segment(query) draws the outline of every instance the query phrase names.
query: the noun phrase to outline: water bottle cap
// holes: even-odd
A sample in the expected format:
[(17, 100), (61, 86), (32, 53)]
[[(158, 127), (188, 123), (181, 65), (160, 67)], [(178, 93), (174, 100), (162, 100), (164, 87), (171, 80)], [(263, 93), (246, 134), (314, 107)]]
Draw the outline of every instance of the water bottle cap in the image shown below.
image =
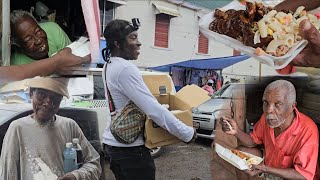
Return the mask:
[(72, 141), (73, 143), (77, 143), (78, 144), (79, 143), (79, 139), (77, 138), (73, 138)]
[(72, 148), (73, 146), (74, 145), (70, 142), (66, 143), (66, 145), (67, 148)]

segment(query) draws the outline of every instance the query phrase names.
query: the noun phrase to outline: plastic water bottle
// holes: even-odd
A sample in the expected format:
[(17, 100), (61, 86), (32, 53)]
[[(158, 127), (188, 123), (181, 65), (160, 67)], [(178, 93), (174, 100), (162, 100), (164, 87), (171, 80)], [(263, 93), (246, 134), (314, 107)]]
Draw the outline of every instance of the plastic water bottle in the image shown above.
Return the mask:
[(73, 148), (73, 144), (71, 142), (67, 142), (69, 143), (66, 143), (66, 147), (63, 153), (64, 157), (64, 172), (67, 173), (72, 171), (76, 169), (77, 169), (77, 157), (76, 152)]
[(72, 140), (74, 150), (75, 149), (77, 156), (77, 165), (79, 169), (82, 165), (83, 163), (83, 158), (82, 149), (79, 143), (79, 139), (78, 138), (73, 138)]

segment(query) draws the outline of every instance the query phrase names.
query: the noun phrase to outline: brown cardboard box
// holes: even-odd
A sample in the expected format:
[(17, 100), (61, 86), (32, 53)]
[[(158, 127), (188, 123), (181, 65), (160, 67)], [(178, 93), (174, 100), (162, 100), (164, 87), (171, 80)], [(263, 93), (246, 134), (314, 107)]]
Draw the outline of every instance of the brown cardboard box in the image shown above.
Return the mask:
[[(195, 85), (189, 85), (183, 88), (177, 93), (175, 93), (173, 83), (169, 75), (163, 74), (165, 75), (144, 75), (143, 78), (151, 92), (156, 98), (160, 104), (169, 104), (169, 109), (178, 119), (184, 123), (189, 126), (193, 126), (192, 120), (192, 116), (191, 109), (199, 105), (204, 102), (210, 98), (205, 90)], [(177, 138), (162, 128), (156, 125), (151, 119), (147, 118), (145, 126), (145, 145), (150, 148), (168, 145), (176, 143), (182, 141)], [(166, 86), (168, 94), (160, 94), (159, 89), (160, 86)]]

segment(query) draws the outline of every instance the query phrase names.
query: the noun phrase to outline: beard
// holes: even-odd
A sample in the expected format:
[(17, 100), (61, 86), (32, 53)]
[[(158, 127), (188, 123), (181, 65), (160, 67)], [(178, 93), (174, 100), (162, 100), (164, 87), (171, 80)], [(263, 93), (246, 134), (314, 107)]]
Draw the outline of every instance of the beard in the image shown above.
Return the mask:
[(268, 126), (272, 128), (274, 128), (278, 127), (283, 124), (286, 120), (286, 118), (281, 118), (274, 116), (276, 115), (267, 114), (266, 118)]

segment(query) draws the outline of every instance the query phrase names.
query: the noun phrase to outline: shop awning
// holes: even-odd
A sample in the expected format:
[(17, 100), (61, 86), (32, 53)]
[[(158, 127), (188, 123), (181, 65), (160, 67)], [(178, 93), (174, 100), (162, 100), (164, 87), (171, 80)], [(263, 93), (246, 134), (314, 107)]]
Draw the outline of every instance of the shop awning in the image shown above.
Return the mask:
[(194, 69), (213, 69), (217, 70), (219, 69), (223, 69), (234, 64), (250, 58), (248, 55), (241, 55), (237, 56), (234, 56), (217, 58), (203, 59), (197, 59), (185, 61), (177, 63), (170, 64), (154, 67), (148, 68), (156, 71), (169, 72), (170, 72), (171, 67), (191, 68)]
[(173, 16), (180, 16), (180, 14), (178, 10), (167, 6), (165, 4), (161, 4), (157, 2), (152, 2), (152, 4), (156, 7), (157, 11), (156, 14), (162, 13), (165, 14)]

